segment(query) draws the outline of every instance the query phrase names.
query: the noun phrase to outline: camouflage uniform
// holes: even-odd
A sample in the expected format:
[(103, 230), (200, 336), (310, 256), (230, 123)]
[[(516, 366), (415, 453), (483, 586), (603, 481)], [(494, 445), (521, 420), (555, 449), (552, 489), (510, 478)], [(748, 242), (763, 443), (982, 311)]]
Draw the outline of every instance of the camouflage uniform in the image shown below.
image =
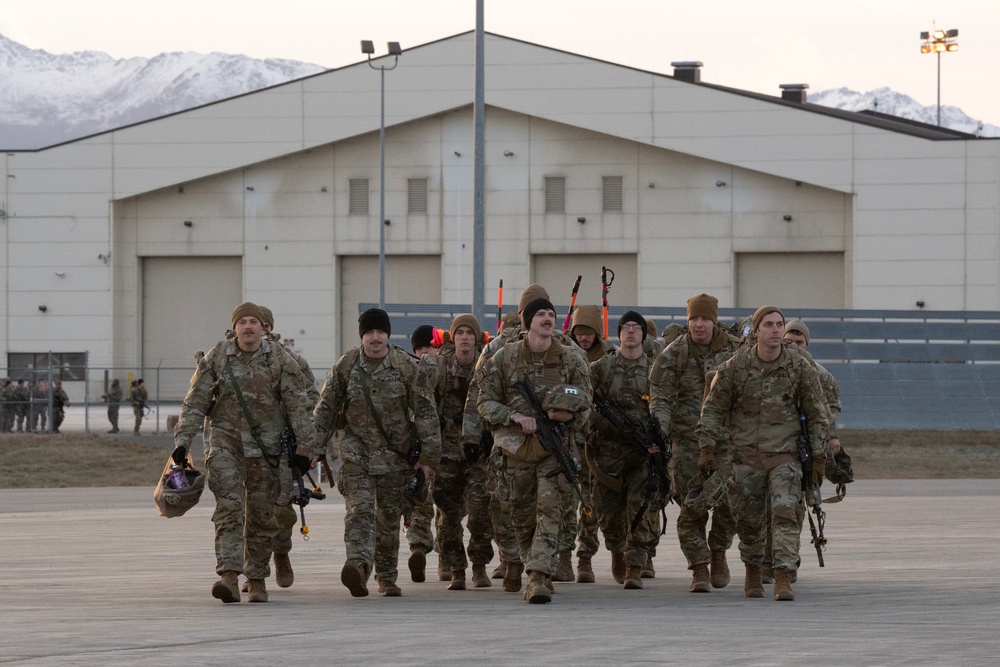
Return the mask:
[(64, 420), (65, 416), (64, 408), (69, 405), (69, 398), (62, 386), (61, 382), (56, 381), (53, 393), (53, 412), (52, 425), (54, 433), (58, 433), (60, 427)]
[[(557, 385), (566, 384), (576, 386), (589, 406), (591, 393), (589, 370), (578, 350), (553, 338), (548, 352), (534, 356), (528, 348), (526, 340), (506, 345), (476, 373), (480, 388), (477, 406), (483, 420), (493, 428), (498, 459), (497, 497), (509, 515), (516, 535), (525, 570), (551, 576), (559, 549), (562, 519), (574, 493), (564, 474), (546, 477), (558, 464), (553, 454), (542, 449), (536, 437), (523, 435), (520, 426), (510, 419), (514, 411), (529, 416), (538, 416), (513, 385), (526, 377), (531, 378), (541, 404), (546, 407), (546, 398)], [(573, 453), (574, 432), (584, 429), (589, 415), (588, 406), (574, 412), (574, 418), (566, 424), (571, 434), (564, 446)]]
[(117, 379), (113, 381), (108, 393), (106, 396), (108, 403), (107, 413), (109, 422), (112, 427), (110, 433), (115, 433), (119, 432), (119, 427), (118, 423), (119, 417), (120, 404), (124, 396), (124, 391)]
[(133, 410), (135, 419), (134, 428), (134, 435), (139, 435), (145, 409), (148, 398), (148, 392), (141, 381), (136, 381), (130, 392), (129, 399), (133, 406)]
[[(592, 435), (587, 444), (586, 460), (591, 471), (591, 486), (596, 517), (608, 549), (615, 553), (624, 553), (626, 566), (642, 570), (649, 559), (647, 549), (659, 540), (655, 526), (644, 515), (634, 532), (629, 531), (634, 518), (642, 510), (648, 473), (649, 454), (628, 440), (595, 408), (591, 413)], [(618, 351), (590, 364), (594, 397), (613, 402), (640, 425), (648, 423), (649, 411), (643, 397), (648, 394), (650, 361), (645, 354), (634, 360), (625, 359)]]
[[(376, 580), (396, 583), (400, 524), (405, 508), (404, 490), (413, 468), (407, 457), (413, 447), (420, 446), (419, 464), (437, 468), (441, 447), (439, 421), (431, 387), (417, 383), (418, 362), (396, 345), (391, 347), (383, 359), (367, 359), (360, 348), (349, 349), (328, 373), (314, 415), (318, 437), (322, 440), (338, 429), (344, 429), (340, 455), (342, 463), (337, 484), (346, 501), (345, 540), (348, 561), (359, 565), (366, 580), (374, 570)], [(374, 416), (365, 397), (367, 392), (375, 411)]]
[[(307, 393), (298, 362), (283, 347), (263, 338), (258, 349), (251, 353), (240, 350), (236, 340), (221, 341), (199, 360), (181, 409), (174, 435), (175, 444), (188, 448), (194, 435), (205, 425), (208, 483), (217, 500), (214, 515), (217, 573), (242, 572), (251, 581), (268, 577), (272, 544), (278, 529), (274, 509), (279, 487), (279, 470), (281, 466), (280, 435), (290, 425), (298, 439), (300, 453), (309, 456), (315, 440)], [(250, 425), (234, 389), (227, 368), (232, 371), (251, 416), (258, 425), (259, 440), (252, 435)]]
[(767, 515), (771, 516), (772, 555), (775, 568), (791, 572), (797, 571), (799, 556), (799, 528), (796, 509), (802, 500), (802, 472), (796, 445), (799, 428), (799, 405), (810, 422), (814, 456), (825, 456), (825, 440), (828, 424), (826, 403), (816, 370), (795, 345), (784, 344), (778, 358), (772, 362), (761, 362), (755, 346), (745, 346), (721, 366), (705, 400), (697, 430), (701, 450), (714, 450), (717, 455), (730, 441), (733, 475), (729, 487), (730, 502), (735, 513), (742, 560), (749, 566), (759, 567), (764, 559)]
[(35, 385), (31, 392), (30, 421), (32, 431), (39, 432), (47, 430), (48, 412), (48, 384), (46, 380), (39, 380)]
[(2, 425), (2, 432), (12, 432), (16, 408), (16, 395), (15, 397), (16, 388), (10, 379), (5, 379), (2, 391), (2, 412), (3, 416)]
[(16, 431), (21, 432), (25, 430), (30, 431), (31, 427), (30, 419), (27, 419), (27, 425), (25, 425), (26, 418), (30, 416), (30, 406), (31, 392), (29, 386), (24, 384), (23, 380), (19, 380), (14, 393), (15, 403)]
[[(485, 565), (493, 559), (492, 530), (489, 509), (489, 495), (486, 489), (486, 476), (485, 461), (469, 462), (466, 457), (462, 434), (463, 415), (469, 387), (475, 364), (463, 367), (455, 356), (454, 345), (449, 343), (439, 349), (438, 356), (421, 365), (421, 372), (430, 376), (420, 382), (434, 387), (442, 431), (441, 461), (432, 488), (433, 503), (438, 509), (436, 528), (439, 552), (444, 573), (464, 572), (470, 559), (474, 565)], [(462, 520), (466, 515), (470, 538), (467, 558), (463, 540)]]
[[(651, 409), (659, 421), (665, 442), (672, 442), (671, 470), (673, 491), (682, 503), (676, 525), (681, 548), (691, 570), (697, 565), (709, 565), (711, 552), (725, 552), (732, 544), (736, 529), (729, 503), (722, 503), (712, 511), (712, 525), (706, 541), (706, 530), (710, 512), (695, 510), (682, 502), (693, 488), (691, 482), (702, 478), (698, 468), (699, 442), (696, 432), (705, 390), (705, 376), (731, 357), (739, 346), (739, 341), (715, 325), (710, 343), (704, 346), (694, 343), (688, 331), (670, 343), (654, 362), (650, 377)], [(727, 478), (730, 473), (727, 444), (722, 444), (718, 460), (721, 474)]]

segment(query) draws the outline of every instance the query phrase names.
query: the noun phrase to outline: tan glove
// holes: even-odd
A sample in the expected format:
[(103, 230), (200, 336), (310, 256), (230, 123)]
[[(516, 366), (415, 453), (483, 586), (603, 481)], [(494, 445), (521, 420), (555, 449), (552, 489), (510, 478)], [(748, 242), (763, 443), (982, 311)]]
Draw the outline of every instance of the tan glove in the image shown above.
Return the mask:
[(707, 479), (716, 469), (716, 463), (714, 451), (710, 449), (702, 449), (700, 452), (697, 464), (699, 469), (704, 477)]
[(814, 456), (812, 464), (812, 482), (815, 487), (820, 488), (825, 476), (826, 464), (826, 460), (825, 456)]

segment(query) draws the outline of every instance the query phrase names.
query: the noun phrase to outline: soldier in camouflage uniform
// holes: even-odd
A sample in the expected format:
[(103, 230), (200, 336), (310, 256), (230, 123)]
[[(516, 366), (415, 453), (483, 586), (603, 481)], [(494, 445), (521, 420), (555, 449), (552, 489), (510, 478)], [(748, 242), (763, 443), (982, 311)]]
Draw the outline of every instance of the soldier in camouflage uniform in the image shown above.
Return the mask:
[[(488, 443), (492, 443), (491, 429), (484, 422), (478, 411), (479, 377), (488, 360), (507, 343), (519, 340), (522, 334), (520, 315), (528, 303), (536, 298), (548, 298), (548, 294), (541, 285), (534, 283), (525, 288), (520, 297), (517, 312), (505, 314), (500, 332), (486, 345), (476, 364), (476, 370), (470, 384), (463, 417), (463, 442), (466, 447), (481, 449), (481, 456), (487, 456), (487, 489), (491, 495), (489, 507), (494, 539), (498, 547), (500, 563), (491, 576), (495, 579), (504, 579), (504, 590), (510, 592), (520, 591), (523, 566), (516, 536), (509, 516), (504, 505), (497, 499), (499, 469), (505, 459), (502, 452)], [(505, 578), (509, 563), (515, 563), (516, 577)]]
[[(564, 518), (564, 528), (557, 570), (553, 577), (553, 581), (573, 581), (572, 551), (577, 542), (578, 571), (575, 578), (580, 583), (593, 583), (595, 579), (592, 567), (592, 559), (599, 549), (598, 522), (596, 514), (578, 516), (578, 502), (571, 502)], [(595, 362), (616, 349), (613, 343), (602, 338), (603, 322), (600, 307), (592, 304), (576, 306), (570, 328), (570, 337), (585, 353), (588, 364)], [(589, 473), (580, 476), (581, 490), (585, 499), (590, 503), (592, 483)], [(618, 553), (613, 555), (621, 563), (620, 574), (624, 577), (623, 555)]]
[[(425, 382), (434, 387), (442, 430), (442, 447), (441, 462), (433, 483), (431, 496), (438, 511), (436, 524), (439, 557), (443, 570), (450, 575), (449, 590), (464, 590), (466, 586), (466, 569), (470, 559), (472, 563), (472, 579), (474, 587), (490, 587), (491, 583), (486, 571), (486, 565), (493, 558), (492, 529), (489, 511), (489, 495), (486, 490), (486, 476), (485, 463), (478, 447), (463, 446), (462, 427), (464, 408), (481, 338), (479, 321), (471, 314), (463, 314), (454, 318), (450, 326), (450, 341), (439, 348), (433, 364), (422, 364), (421, 371), (432, 374)], [(462, 519), (467, 515), (470, 537), (467, 556), (463, 541)]]
[[(830, 423), (828, 434), (829, 455), (833, 456), (841, 450), (840, 440), (836, 432), (836, 419), (841, 412), (840, 394), (839, 385), (833, 375), (820, 364), (812, 360), (813, 366), (817, 370), (827, 403)], [(808, 326), (800, 319), (792, 319), (785, 324), (783, 340), (797, 345), (803, 350), (808, 350), (810, 334)], [(772, 561), (770, 554), (771, 550), (770, 531), (768, 531), (769, 538), (762, 567), (762, 583), (773, 583)], [(797, 508), (797, 518), (800, 530), (804, 523), (807, 508), (804, 502)], [(792, 573), (791, 583), (795, 583), (797, 579), (797, 570)]]
[(0, 430), (8, 433), (12, 431), (15, 411), (15, 387), (10, 379), (4, 378), (3, 383), (2, 395), (0, 395), (0, 399), (2, 399), (2, 424), (0, 424)]
[[(412, 581), (419, 583), (425, 581), (426, 554), (434, 550), (435, 546), (434, 537), (431, 526), (434, 521), (434, 503), (430, 492), (425, 500), (415, 500), (410, 525), (405, 532), (410, 553), (408, 564)], [(433, 346), (434, 328), (430, 325), (420, 325), (412, 333), (410, 338), (414, 356), (418, 361), (426, 355), (435, 355), (438, 349)], [(451, 572), (444, 569), (442, 559), (439, 557), (438, 566), (439, 580), (451, 581), (452, 577)]]
[(390, 321), (385, 311), (373, 307), (358, 318), (362, 346), (346, 352), (328, 374), (314, 414), (316, 429), (321, 440), (336, 430), (344, 429), (340, 455), (342, 462), (338, 484), (346, 502), (345, 539), (347, 558), (341, 573), (341, 580), (355, 598), (368, 595), (367, 581), (373, 570), (382, 596), (400, 596), (402, 590), (397, 586), (400, 522), (405, 510), (405, 486), (416, 470), (422, 471), (428, 483), (432, 482), (440, 458), (441, 442), (439, 419), (431, 387), (417, 383), (419, 364), (432, 361), (416, 361), (401, 348), (389, 345)]
[[(274, 510), (278, 528), (278, 533), (273, 543), (273, 556), (276, 582), (279, 587), (286, 588), (294, 583), (294, 572), (291, 565), (289, 555), (292, 545), (292, 533), (298, 519), (298, 515), (292, 505), (292, 496), (298, 491), (294, 487), (293, 472), (287, 461), (279, 468), (279, 491)], [(308, 363), (301, 355), (282, 344), (280, 335), (272, 333), (274, 326), (273, 312), (269, 308), (259, 306), (263, 317), (262, 324), (267, 340), (275, 346), (280, 346), (298, 365), (302, 381), (306, 391), (310, 415), (319, 398), (319, 392), (316, 388), (315, 378)]]
[(30, 420), (30, 430), (40, 433), (47, 430), (48, 414), (48, 395), (49, 389), (47, 379), (38, 379), (31, 391), (29, 416)]
[[(31, 423), (29, 418), (30, 412), (30, 404), (31, 394), (29, 386), (25, 385), (24, 380), (19, 379), (14, 393), (15, 401), (16, 431), (19, 432), (26, 430), (30, 432), (31, 428)], [(27, 420), (27, 425), (24, 424)]]
[(140, 378), (134, 381), (130, 394), (129, 399), (132, 404), (135, 419), (133, 435), (140, 436), (140, 428), (148, 399), (148, 392), (145, 387), (143, 378)]
[[(627, 589), (643, 589), (642, 574), (648, 559), (647, 549), (657, 542), (656, 524), (648, 522), (648, 513), (644, 501), (648, 476), (649, 451), (641, 450), (600, 413), (596, 406), (591, 415), (592, 434), (587, 443), (586, 458), (590, 473), (594, 510), (607, 547), (613, 555), (613, 571), (617, 581)], [(644, 398), (649, 392), (648, 376), (651, 363), (643, 349), (642, 342), (647, 336), (646, 322), (638, 312), (628, 311), (619, 319), (618, 332), (621, 344), (619, 349), (592, 363), (591, 370), (594, 398), (613, 403), (637, 423), (645, 426), (649, 420), (649, 408)], [(639, 520), (633, 533), (630, 526), (641, 512)]]
[(52, 429), (53, 433), (59, 433), (59, 428), (63, 422), (65, 417), (65, 407), (69, 406), (70, 402), (67, 394), (63, 388), (60, 380), (54, 381), (53, 396), (53, 406)]
[[(477, 403), (481, 417), (494, 429), (495, 447), (504, 458), (499, 464), (497, 497), (506, 508), (514, 527), (524, 567), (529, 576), (524, 598), (531, 603), (551, 602), (550, 582), (559, 548), (562, 519), (573, 493), (565, 474), (547, 475), (559, 466), (554, 454), (544, 449), (535, 434), (537, 415), (523, 395), (514, 386), (527, 378), (534, 385), (540, 402), (548, 417), (567, 426), (569, 434), (562, 445), (574, 453), (575, 432), (584, 428), (589, 417), (591, 398), (589, 369), (578, 351), (555, 340), (555, 308), (547, 299), (535, 299), (525, 306), (521, 317), (528, 333), (522, 341), (505, 345), (477, 374), (481, 387)], [(505, 585), (515, 578), (520, 587), (521, 564), (508, 563)]]
[(802, 501), (802, 470), (797, 451), (796, 439), (800, 431), (799, 416), (801, 409), (810, 426), (814, 484), (822, 481), (825, 463), (828, 422), (826, 402), (818, 375), (807, 357), (793, 344), (782, 344), (785, 317), (775, 306), (762, 306), (752, 317), (752, 331), (757, 337), (757, 344), (744, 346), (720, 367), (706, 397), (697, 429), (700, 448), (699, 469), (706, 476), (715, 470), (717, 458), (730, 442), (733, 474), (729, 487), (731, 505), (735, 513), (741, 556), (746, 568), (744, 591), (746, 597), (764, 597), (760, 570), (766, 546), (766, 516), (771, 516), (772, 554), (774, 566), (774, 596), (776, 600), (795, 600), (790, 577), (798, 568), (800, 530), (797, 519), (797, 507)]
[(118, 423), (120, 404), (124, 396), (124, 393), (118, 378), (112, 380), (108, 393), (104, 397), (108, 404), (107, 412), (109, 421), (112, 427), (108, 432), (112, 434), (120, 432)]
[(657, 338), (658, 334), (655, 322), (650, 318), (646, 316), (647, 328), (647, 334), (643, 341), (642, 345), (644, 353), (649, 357), (651, 362), (655, 360), (658, 354), (663, 351), (664, 347), (663, 343)]
[(263, 315), (257, 305), (247, 302), (236, 307), (231, 317), (235, 338), (221, 341), (199, 360), (174, 431), (174, 461), (183, 462), (195, 434), (205, 425), (208, 484), (215, 496), (215, 549), (220, 580), (213, 585), (212, 595), (226, 603), (240, 602), (239, 573), (247, 575), (250, 602), (266, 602), (268, 598), (264, 580), (270, 573), (269, 563), (274, 539), (279, 531), (274, 511), (279, 489), (279, 470), (282, 465), (280, 434), (290, 425), (298, 439), (300, 455), (311, 456), (315, 440), (306, 385), (300, 367), (285, 348), (264, 338)]
[[(692, 571), (691, 592), (710, 592), (710, 587), (723, 588), (729, 583), (730, 575), (725, 552), (732, 544), (737, 528), (729, 504), (724, 501), (711, 511), (712, 526), (705, 538), (710, 511), (694, 509), (683, 502), (692, 488), (704, 481), (698, 468), (699, 443), (696, 431), (705, 390), (706, 374), (716, 369), (734, 354), (739, 346), (739, 340), (729, 334), (717, 324), (718, 300), (710, 294), (699, 294), (687, 300), (688, 331), (672, 341), (654, 363), (650, 378), (651, 407), (660, 424), (665, 442), (672, 442), (671, 466), (674, 493), (682, 500), (676, 526), (681, 548)], [(728, 477), (730, 471), (727, 451), (724, 447), (717, 458), (723, 475)]]

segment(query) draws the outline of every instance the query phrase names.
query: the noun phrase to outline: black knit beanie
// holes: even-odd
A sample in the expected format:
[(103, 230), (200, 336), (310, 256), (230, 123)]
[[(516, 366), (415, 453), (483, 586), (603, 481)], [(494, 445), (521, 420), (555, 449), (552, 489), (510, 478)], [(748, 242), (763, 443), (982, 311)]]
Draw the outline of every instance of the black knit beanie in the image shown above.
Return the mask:
[(388, 335), (391, 335), (391, 324), (388, 314), (383, 310), (376, 308), (371, 308), (362, 313), (359, 318), (359, 336), (362, 338), (365, 332), (376, 329), (383, 331)]

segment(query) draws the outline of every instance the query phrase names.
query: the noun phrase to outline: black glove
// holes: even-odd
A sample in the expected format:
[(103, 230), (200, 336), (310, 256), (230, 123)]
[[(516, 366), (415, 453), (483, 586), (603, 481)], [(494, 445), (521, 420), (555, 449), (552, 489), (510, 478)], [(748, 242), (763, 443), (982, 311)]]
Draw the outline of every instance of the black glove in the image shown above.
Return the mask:
[(311, 468), (311, 461), (309, 457), (296, 454), (292, 458), (290, 462), (290, 467), (299, 469), (300, 474), (305, 474), (309, 472)]
[(472, 441), (464, 443), (463, 446), (466, 460), (470, 463), (474, 463), (478, 461), (480, 454), (480, 448), (479, 443)]
[(188, 448), (184, 446), (177, 446), (173, 451), (171, 455), (172, 460), (178, 465), (185, 466), (187, 458)]

